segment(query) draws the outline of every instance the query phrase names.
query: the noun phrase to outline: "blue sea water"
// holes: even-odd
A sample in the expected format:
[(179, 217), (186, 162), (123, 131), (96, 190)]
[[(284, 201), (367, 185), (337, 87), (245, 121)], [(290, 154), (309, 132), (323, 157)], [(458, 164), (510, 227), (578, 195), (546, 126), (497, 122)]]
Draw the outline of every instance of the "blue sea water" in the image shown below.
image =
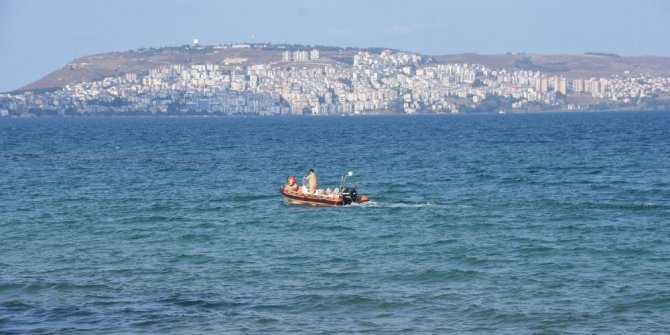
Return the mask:
[[(670, 334), (670, 112), (426, 116), (201, 118), (108, 117), (0, 119), (0, 334), (81, 334), (154, 333), (168, 334), (281, 333), (328, 334), (356, 333), (561, 334)], [(287, 204), (277, 190), (288, 174), (301, 177), (314, 167), (323, 187), (337, 187), (340, 176), (352, 169), (361, 177), (359, 191), (373, 198), (369, 203), (339, 209)]]

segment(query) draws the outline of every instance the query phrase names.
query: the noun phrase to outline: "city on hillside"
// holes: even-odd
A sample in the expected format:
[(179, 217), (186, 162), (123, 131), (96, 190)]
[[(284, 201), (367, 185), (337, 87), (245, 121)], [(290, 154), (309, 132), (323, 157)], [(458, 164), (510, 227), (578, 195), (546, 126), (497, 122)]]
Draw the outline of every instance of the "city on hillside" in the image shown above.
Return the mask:
[[(424, 56), (409, 52), (382, 50), (377, 52), (361, 51), (354, 55), (352, 62), (321, 63), (319, 48), (309, 50), (284, 51), (279, 59), (262, 64), (245, 65), (245, 59), (227, 58), (215, 64), (165, 65), (144, 72), (124, 74), (99, 80), (68, 85), (61, 89), (48, 91), (29, 91), (0, 94), (0, 116), (63, 115), (174, 115), (206, 114), (227, 115), (322, 115), (400, 113), (490, 113), (562, 110), (623, 110), (658, 109), (670, 106), (670, 77), (622, 73), (603, 78), (599, 77), (569, 79), (559, 74), (489, 67), (477, 64), (439, 64)], [(238, 44), (223, 46), (233, 48), (254, 48), (254, 45)]]

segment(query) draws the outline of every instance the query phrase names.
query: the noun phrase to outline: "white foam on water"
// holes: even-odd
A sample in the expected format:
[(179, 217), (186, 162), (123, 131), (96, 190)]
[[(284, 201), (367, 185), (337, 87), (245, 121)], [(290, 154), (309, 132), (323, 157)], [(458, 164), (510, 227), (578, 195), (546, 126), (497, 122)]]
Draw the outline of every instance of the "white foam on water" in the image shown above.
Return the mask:
[(396, 203), (392, 203), (372, 201), (367, 201), (369, 202), (352, 204), (354, 206), (364, 207), (383, 208), (416, 208), (435, 207), (439, 207), (443, 206), (430, 201), (423, 203), (422, 202), (416, 203), (402, 203), (398, 202)]

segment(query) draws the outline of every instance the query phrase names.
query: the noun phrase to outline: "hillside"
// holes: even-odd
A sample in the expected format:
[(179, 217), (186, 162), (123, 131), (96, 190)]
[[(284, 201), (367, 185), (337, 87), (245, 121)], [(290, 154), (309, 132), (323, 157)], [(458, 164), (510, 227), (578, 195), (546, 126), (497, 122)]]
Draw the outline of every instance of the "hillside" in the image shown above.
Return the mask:
[[(492, 55), (469, 54), (428, 56), (394, 50), (345, 48), (302, 45), (238, 44), (236, 45), (171, 47), (99, 54), (76, 59), (61, 69), (19, 91), (0, 95), (0, 116), (61, 115), (180, 115), (201, 113), (223, 115), (294, 115), (313, 114), (336, 115), (386, 113), (494, 113), (502, 111), (528, 112), (552, 110), (658, 110), (670, 107), (670, 57), (622, 57), (610, 54), (558, 55), (518, 54)], [(505, 68), (508, 72), (491, 71)]]
[[(54, 89), (81, 82), (101, 80), (106, 77), (119, 76), (128, 73), (141, 73), (161, 66), (175, 64), (185, 65), (192, 64), (219, 64), (225, 66), (246, 66), (260, 64), (279, 63), (282, 59), (282, 52), (288, 50), (310, 50), (308, 46), (282, 46), (269, 47), (219, 48), (212, 47), (192, 48), (187, 46), (179, 47), (169, 47), (157, 49), (143, 49), (124, 52), (113, 52), (86, 56), (76, 59), (41, 79), (20, 89), (20, 91)], [(330, 63), (330, 64), (347, 62), (359, 50), (321, 47), (319, 63)]]
[(670, 57), (625, 57), (609, 54), (588, 53), (581, 55), (558, 55), (524, 54), (484, 55), (468, 53), (464, 54), (445, 55), (432, 57), (436, 62), (445, 63), (470, 63), (481, 64), (493, 68), (504, 68), (510, 70), (523, 70), (538, 71), (550, 74), (560, 74), (565, 76), (569, 79), (596, 77), (607, 77), (613, 74), (623, 74), (628, 71), (632, 74), (653, 74), (659, 76), (670, 76)]
[[(255, 45), (251, 47), (236, 47), (230, 46), (193, 48), (186, 46), (155, 49), (143, 49), (124, 52), (113, 52), (86, 56), (76, 59), (41, 79), (19, 90), (44, 90), (61, 88), (65, 86), (85, 81), (96, 81), (106, 77), (119, 76), (128, 73), (141, 73), (164, 65), (175, 64), (218, 64), (231, 67), (273, 63), (281, 63), (282, 51), (309, 50), (315, 47), (297, 45)], [(561, 74), (570, 79), (576, 78), (607, 77), (614, 74), (624, 74), (626, 70), (631, 74), (653, 74), (659, 76), (670, 76), (670, 57), (621, 57), (616, 55), (588, 53), (581, 55), (548, 55), (520, 53), (516, 54), (486, 55), (467, 53), (461, 54), (434, 56), (430, 57), (433, 62), (444, 63), (459, 63), (480, 64), (493, 68), (504, 68), (510, 70), (522, 70), (539, 71), (551, 74)], [(316, 65), (326, 63), (337, 65), (350, 64), (352, 55), (364, 49), (329, 47), (317, 47), (320, 51), (320, 61)], [(366, 49), (376, 53), (380, 48)]]

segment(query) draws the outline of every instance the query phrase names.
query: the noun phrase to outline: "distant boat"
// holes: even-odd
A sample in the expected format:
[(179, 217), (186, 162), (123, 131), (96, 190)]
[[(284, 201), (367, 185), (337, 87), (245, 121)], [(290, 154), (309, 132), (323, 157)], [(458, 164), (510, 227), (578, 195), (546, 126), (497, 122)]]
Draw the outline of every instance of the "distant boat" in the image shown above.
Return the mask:
[(506, 114), (506, 112), (502, 110), (501, 110), (497, 113), (500, 114)]
[(354, 173), (350, 172), (348, 174), (342, 177), (340, 187), (331, 191), (329, 190), (324, 191), (320, 189), (313, 194), (307, 192), (306, 187), (307, 186), (299, 187), (297, 191), (290, 190), (284, 185), (280, 185), (280, 192), (290, 203), (299, 204), (304, 204), (324, 206), (340, 206), (349, 205), (355, 203), (363, 203), (369, 201), (369, 197), (366, 195), (358, 194), (356, 188), (358, 183), (356, 179), (353, 186), (348, 185), (349, 180), (348, 177), (352, 177)]

